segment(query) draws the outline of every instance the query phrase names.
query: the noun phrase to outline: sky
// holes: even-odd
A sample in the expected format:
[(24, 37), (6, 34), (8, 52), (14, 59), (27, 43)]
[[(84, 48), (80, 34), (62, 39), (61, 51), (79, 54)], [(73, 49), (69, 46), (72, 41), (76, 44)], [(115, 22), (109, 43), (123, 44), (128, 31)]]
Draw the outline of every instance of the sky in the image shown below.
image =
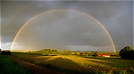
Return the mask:
[[(124, 46), (128, 45), (133, 46), (133, 2), (131, 1), (27, 1), (12, 1), (8, 0), (6, 1), (1, 1), (1, 49), (6, 50), (11, 48), (12, 42), (13, 44), (14, 42), (12, 49), (15, 50), (39, 50), (45, 48), (51, 48), (61, 50), (86, 51), (114, 51), (114, 48), (111, 39), (111, 37), (113, 41), (117, 51), (120, 51)], [(16, 38), (13, 42), (13, 40), (16, 36)]]

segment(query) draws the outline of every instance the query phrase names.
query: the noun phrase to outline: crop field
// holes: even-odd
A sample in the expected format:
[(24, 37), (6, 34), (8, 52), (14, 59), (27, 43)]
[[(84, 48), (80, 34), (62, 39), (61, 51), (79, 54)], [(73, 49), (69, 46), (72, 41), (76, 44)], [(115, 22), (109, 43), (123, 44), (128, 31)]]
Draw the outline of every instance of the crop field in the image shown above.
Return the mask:
[(38, 53), (29, 53), (31, 52), (23, 53), (19, 53), (15, 52), (11, 54), (16, 57), (35, 64), (43, 67), (46, 68), (60, 72), (65, 73), (77, 73), (81, 74), (86, 73), (103, 72), (115, 72), (119, 71), (120, 72), (124, 72), (122, 73), (127, 72), (134, 73), (134, 60), (128, 60), (117, 58), (112, 58), (96, 57), (84, 57), (72, 55), (65, 55), (49, 56), (44, 56)]

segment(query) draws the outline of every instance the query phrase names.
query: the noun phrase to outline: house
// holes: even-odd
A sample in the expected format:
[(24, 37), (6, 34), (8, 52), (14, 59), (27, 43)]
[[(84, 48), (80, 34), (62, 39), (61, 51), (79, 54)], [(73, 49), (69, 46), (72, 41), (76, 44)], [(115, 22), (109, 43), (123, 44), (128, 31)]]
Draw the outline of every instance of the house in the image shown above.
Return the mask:
[(106, 57), (110, 57), (110, 55), (108, 54), (104, 54), (101, 56)]
[(110, 54), (97, 54), (97, 56), (102, 57), (110, 57)]
[(102, 54), (97, 54), (97, 56), (102, 57), (104, 55)]

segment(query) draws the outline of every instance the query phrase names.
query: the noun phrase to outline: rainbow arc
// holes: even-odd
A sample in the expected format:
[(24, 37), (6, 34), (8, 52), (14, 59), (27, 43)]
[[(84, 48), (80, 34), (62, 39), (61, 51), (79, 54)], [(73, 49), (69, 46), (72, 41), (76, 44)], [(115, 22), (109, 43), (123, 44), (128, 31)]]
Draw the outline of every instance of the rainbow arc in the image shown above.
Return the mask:
[(12, 44), (10, 50), (11, 52), (13, 47), (13, 46), (16, 39), (19, 34), (24, 27), (33, 19), (40, 15), (51, 12), (56, 11), (62, 11), (67, 10), (71, 11), (78, 12), (87, 16), (91, 18), (97, 22), (105, 31), (110, 39), (111, 42), (114, 49), (113, 48), (114, 52), (116, 52), (116, 48), (113, 40), (110, 34), (107, 29), (106, 29), (102, 23), (101, 23), (96, 19), (90, 15), (86, 13), (80, 11), (69, 9), (56, 9), (54, 10), (50, 10), (43, 12), (40, 13), (36, 15), (31, 18), (21, 26), (21, 27), (16, 34), (12, 42)]

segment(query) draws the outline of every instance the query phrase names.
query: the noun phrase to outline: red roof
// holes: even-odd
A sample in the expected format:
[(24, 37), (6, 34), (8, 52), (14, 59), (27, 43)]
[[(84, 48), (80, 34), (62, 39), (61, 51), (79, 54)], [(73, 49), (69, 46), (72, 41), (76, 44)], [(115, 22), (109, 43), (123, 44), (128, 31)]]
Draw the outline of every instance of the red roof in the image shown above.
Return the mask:
[(110, 56), (110, 54), (96, 54), (99, 56)]

